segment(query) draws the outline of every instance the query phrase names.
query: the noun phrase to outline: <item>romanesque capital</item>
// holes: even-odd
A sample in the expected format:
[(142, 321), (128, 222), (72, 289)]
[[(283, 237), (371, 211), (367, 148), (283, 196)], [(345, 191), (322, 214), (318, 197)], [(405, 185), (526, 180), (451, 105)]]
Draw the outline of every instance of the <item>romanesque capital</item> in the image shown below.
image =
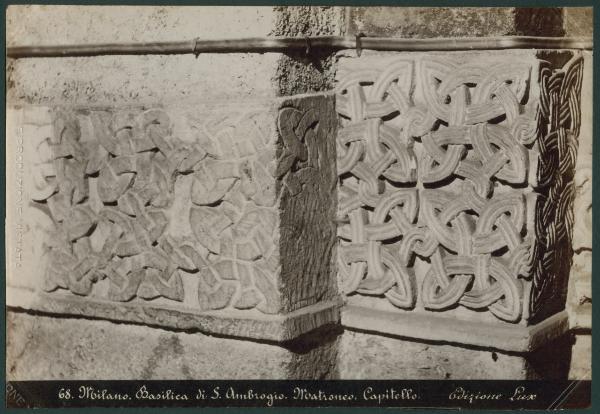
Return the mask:
[[(498, 52), (369, 53), (357, 58), (353, 52), (341, 52), (337, 75), (336, 106), (341, 125), (337, 138), (339, 187), (338, 227), (339, 249), (339, 280), (348, 302), (342, 323), (358, 328), (381, 330), (405, 336), (500, 347), (521, 352), (530, 349), (542, 331), (563, 332), (566, 328), (565, 304), (572, 253), (574, 178), (581, 118), (580, 99), (584, 59), (579, 52), (514, 50)], [(516, 339), (497, 342), (505, 330)]]
[(39, 310), (180, 328), (194, 328), (213, 333), (273, 340), (288, 340), (321, 325), (338, 321), (339, 307), (332, 258), (335, 246), (335, 136), (337, 123), (332, 95), (315, 95), (291, 99), (223, 104), (202, 103), (192, 106), (112, 107), (26, 107), (9, 109), (8, 142), (8, 260), (9, 305)]

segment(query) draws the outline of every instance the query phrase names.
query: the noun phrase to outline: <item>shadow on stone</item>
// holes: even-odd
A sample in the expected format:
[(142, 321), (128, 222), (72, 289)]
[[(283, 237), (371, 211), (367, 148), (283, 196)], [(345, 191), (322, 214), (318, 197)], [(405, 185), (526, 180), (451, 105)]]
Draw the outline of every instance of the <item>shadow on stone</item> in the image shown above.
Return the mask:
[(563, 26), (563, 21), (564, 17), (562, 8), (515, 8), (515, 27), (516, 35), (533, 36), (544, 36), (557, 37), (566, 35)]
[(573, 334), (569, 333), (552, 342), (545, 345), (526, 355), (526, 359), (527, 379), (563, 380), (568, 378), (569, 370), (571, 364), (572, 348), (575, 342), (575, 338)]

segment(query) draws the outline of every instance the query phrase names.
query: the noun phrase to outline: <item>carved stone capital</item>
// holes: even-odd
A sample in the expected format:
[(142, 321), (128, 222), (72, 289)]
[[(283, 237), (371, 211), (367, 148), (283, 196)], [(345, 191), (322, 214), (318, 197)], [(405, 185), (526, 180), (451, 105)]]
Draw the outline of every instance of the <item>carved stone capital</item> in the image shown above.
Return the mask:
[(336, 121), (333, 96), (320, 95), (283, 100), (229, 104), (202, 104), (192, 107), (111, 108), (81, 107), (30, 107), (9, 109), (8, 154), (17, 161), (8, 164), (8, 267), (9, 305), (46, 311), (189, 329), (195, 328), (214, 333), (281, 341), (291, 339), (318, 326), (337, 321), (339, 306), (331, 257), (335, 244), (335, 143)]
[[(426, 334), (407, 320), (431, 321), (458, 342), (497, 347), (496, 339), (481, 340), (479, 330), (468, 331), (469, 324), (513, 330), (516, 338), (535, 330), (519, 327), (537, 324), (564, 310), (572, 251), (573, 207), (575, 164), (581, 120), (580, 97), (584, 62), (579, 52), (511, 51), (490, 52), (366, 53), (357, 59), (353, 52), (341, 53), (337, 80), (336, 105), (341, 124), (337, 139), (339, 187), (338, 227), (339, 249), (339, 282), (349, 305), (342, 323), (359, 329), (378, 330), (418, 338)], [(530, 342), (514, 339), (515, 350), (526, 351), (531, 347)], [(360, 323), (374, 318), (379, 311), (386, 323)], [(556, 331), (563, 332), (567, 325), (555, 317)], [(361, 317), (360, 309), (368, 308), (369, 318)], [(433, 339), (448, 340), (441, 333)], [(414, 326), (408, 330), (394, 325)]]

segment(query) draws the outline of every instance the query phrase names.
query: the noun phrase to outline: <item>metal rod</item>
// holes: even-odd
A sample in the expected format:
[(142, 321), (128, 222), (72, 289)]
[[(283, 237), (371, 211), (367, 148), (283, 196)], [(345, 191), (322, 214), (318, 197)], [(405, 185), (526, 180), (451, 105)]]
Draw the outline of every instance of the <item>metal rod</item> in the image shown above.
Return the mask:
[[(217, 40), (204, 40), (196, 39), (188, 41), (172, 42), (122, 43), (61, 45), (7, 46), (7, 58), (66, 57), (113, 55), (154, 55), (220, 53), (251, 53), (284, 52), (294, 50), (304, 50), (308, 52), (315, 49), (335, 50), (356, 49), (357, 43), (356, 37), (332, 36), (316, 36), (312, 37), (272, 37)], [(473, 50), (524, 49), (582, 49), (591, 50), (593, 46), (592, 37), (574, 38), (511, 36), (512, 37), (412, 39), (368, 37), (361, 37), (359, 48), (384, 51), (450, 51)]]

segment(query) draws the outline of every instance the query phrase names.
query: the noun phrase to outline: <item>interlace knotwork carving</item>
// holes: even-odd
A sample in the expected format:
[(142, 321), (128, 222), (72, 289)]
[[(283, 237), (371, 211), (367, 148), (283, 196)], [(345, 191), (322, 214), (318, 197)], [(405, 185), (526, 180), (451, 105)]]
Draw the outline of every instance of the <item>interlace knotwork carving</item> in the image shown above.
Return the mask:
[[(33, 196), (35, 200), (45, 202), (39, 207), (47, 208), (56, 228), (48, 241), (49, 265), (46, 280), (46, 289), (66, 288), (79, 295), (89, 295), (94, 283), (107, 277), (111, 280), (108, 295), (111, 300), (126, 301), (136, 296), (147, 300), (161, 296), (178, 301), (183, 301), (183, 289), (179, 270), (191, 268), (189, 261), (164, 233), (168, 220), (164, 212), (172, 193), (176, 175), (184, 172), (204, 156), (203, 152), (189, 148), (180, 152), (169, 138), (170, 121), (164, 112), (150, 109), (137, 116), (129, 112), (121, 112), (112, 116), (105, 112), (92, 112), (89, 117), (94, 134), (83, 133), (80, 124), (72, 112), (58, 111), (55, 115), (54, 136), (47, 139), (52, 155), (54, 167), (45, 178), (46, 184), (54, 190)], [(89, 177), (95, 177), (93, 186), (89, 185)]]
[(536, 223), (535, 232), (533, 284), (530, 301), (532, 319), (537, 321), (561, 309), (564, 304), (567, 291), (568, 277), (572, 260), (572, 242), (574, 222), (573, 202), (575, 195), (575, 169), (581, 120), (581, 109), (580, 98), (583, 75), (583, 57), (575, 56), (561, 69), (553, 72), (548, 65), (542, 65), (540, 69), (541, 97), (539, 110), (543, 128), (539, 143), (540, 158), (537, 181), (538, 203), (535, 219)]
[[(258, 112), (233, 113), (228, 117), (210, 117), (186, 128), (198, 133), (191, 139), (180, 139), (175, 132), (173, 122), (165, 111), (157, 109), (144, 111), (58, 110), (54, 115), (54, 133), (41, 139), (37, 147), (37, 162), (42, 165), (32, 198), (51, 217), (54, 226), (46, 243), (49, 264), (45, 280), (45, 290), (67, 289), (78, 295), (90, 295), (98, 281), (108, 279), (107, 290), (95, 294), (113, 301), (150, 300), (160, 297), (204, 310), (214, 310), (228, 307), (274, 313), (279, 310), (279, 299), (274, 279), (279, 267), (275, 233), (277, 229), (275, 178), (266, 166), (274, 154), (273, 130), (268, 130)], [(196, 292), (186, 293), (192, 286), (197, 286)], [(184, 283), (182, 271), (190, 282)], [(243, 129), (244, 137), (235, 128)]]
[(309, 109), (305, 111), (292, 107), (285, 107), (280, 109), (277, 122), (281, 138), (283, 142), (281, 154), (278, 159), (274, 161), (275, 177), (281, 180), (291, 195), (296, 195), (301, 191), (305, 182), (316, 167), (318, 160), (318, 154), (316, 145), (307, 145), (308, 142), (316, 139), (315, 130), (318, 124), (318, 117), (314, 109)]
[[(527, 316), (523, 308), (525, 289), (536, 262), (533, 222), (538, 201), (530, 186), (536, 184), (529, 171), (537, 172), (537, 139), (544, 127), (544, 107), (552, 107), (551, 103), (541, 102), (532, 93), (532, 72), (539, 64), (534, 59), (519, 57), (521, 61), (494, 59), (452, 58), (387, 58), (375, 57), (345, 60), (338, 73), (337, 108), (342, 124), (338, 134), (339, 205), (338, 210), (340, 253), (338, 257), (342, 286), (346, 294), (384, 296), (395, 306), (405, 309), (422, 308), (433, 311), (442, 311), (461, 306), (475, 310), (487, 310), (502, 320), (516, 322)], [(575, 107), (579, 92), (570, 90), (545, 100), (562, 103), (552, 119), (568, 122), (565, 108)], [(423, 261), (429, 270), (415, 272), (415, 260)]]

